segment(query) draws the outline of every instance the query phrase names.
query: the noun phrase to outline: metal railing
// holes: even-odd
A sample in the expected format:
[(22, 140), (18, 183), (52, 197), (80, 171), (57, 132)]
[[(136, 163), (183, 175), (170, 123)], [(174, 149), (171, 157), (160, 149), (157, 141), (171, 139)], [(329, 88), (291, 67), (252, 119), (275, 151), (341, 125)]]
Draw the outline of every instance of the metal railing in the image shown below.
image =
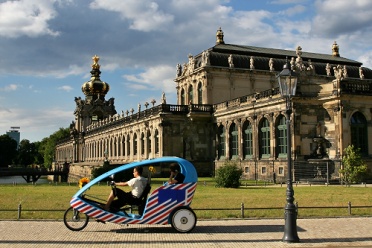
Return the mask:
[[(246, 207), (242, 202), (240, 207), (232, 208), (193, 208), (194, 211), (240, 211), (240, 218), (247, 218), (247, 212), (251, 211), (264, 210), (284, 210), (284, 207), (259, 207), (261, 208), (254, 207)], [(299, 206), (296, 202), (296, 207), (297, 211), (300, 209), (345, 209), (351, 217), (353, 208), (354, 209), (367, 208), (372, 208), (372, 206), (359, 206), (361, 205), (352, 206), (351, 202), (347, 202), (349, 203), (345, 206)], [(22, 219), (22, 213), (25, 212), (65, 212), (67, 209), (23, 209), (21, 204), (19, 204), (17, 209), (0, 209), (0, 212), (17, 212), (17, 220)], [(323, 216), (318, 216), (321, 217)]]

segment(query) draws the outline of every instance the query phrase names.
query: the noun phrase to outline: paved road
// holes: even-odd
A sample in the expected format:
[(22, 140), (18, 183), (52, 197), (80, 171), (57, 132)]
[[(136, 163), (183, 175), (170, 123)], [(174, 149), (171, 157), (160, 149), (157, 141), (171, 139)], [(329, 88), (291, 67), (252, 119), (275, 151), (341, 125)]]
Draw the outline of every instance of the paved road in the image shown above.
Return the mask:
[(169, 226), (151, 225), (130, 225), (104, 224), (91, 221), (84, 230), (77, 232), (70, 231), (64, 226), (63, 221), (31, 221), (27, 220), (13, 221), (0, 221), (0, 247), (20, 247), (24, 248), (33, 247), (101, 247), (106, 246), (111, 248), (118, 247), (199, 247), (240, 247), (276, 247), (340, 247), (372, 247), (372, 217), (365, 217), (361, 218), (337, 218), (315, 219), (297, 219), (299, 243), (286, 243), (282, 242), (284, 226), (284, 219), (269, 219), (257, 220), (253, 219), (221, 220), (199, 220), (193, 232), (185, 234), (177, 233)]

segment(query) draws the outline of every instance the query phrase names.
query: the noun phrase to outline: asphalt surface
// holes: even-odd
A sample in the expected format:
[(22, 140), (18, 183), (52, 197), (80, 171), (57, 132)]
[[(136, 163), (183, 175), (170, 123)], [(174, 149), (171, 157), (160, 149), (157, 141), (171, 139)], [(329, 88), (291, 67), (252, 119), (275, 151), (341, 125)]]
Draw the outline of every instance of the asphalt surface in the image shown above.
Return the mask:
[(0, 247), (88, 247), (184, 247), (260, 247), (337, 247), (341, 248), (352, 247), (372, 247), (372, 217), (352, 217), (348, 218), (297, 219), (297, 232), (300, 239), (300, 243), (288, 243), (282, 241), (284, 230), (284, 219), (260, 219), (198, 220), (196, 227), (191, 233), (176, 233), (170, 225), (121, 225), (109, 223), (104, 224), (91, 221), (83, 231), (71, 231), (65, 227), (63, 221), (38, 221), (22, 220), (16, 221), (0, 220)]

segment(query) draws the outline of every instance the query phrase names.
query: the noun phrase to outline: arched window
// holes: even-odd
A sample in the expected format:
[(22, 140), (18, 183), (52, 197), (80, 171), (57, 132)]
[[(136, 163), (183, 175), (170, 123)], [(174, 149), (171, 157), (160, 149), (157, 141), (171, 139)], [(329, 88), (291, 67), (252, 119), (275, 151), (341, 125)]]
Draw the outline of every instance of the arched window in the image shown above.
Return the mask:
[(126, 144), (125, 135), (123, 135), (122, 138), (122, 154), (120, 155), (125, 156), (125, 150)]
[(260, 152), (260, 158), (269, 158), (270, 156), (270, 126), (269, 121), (265, 118), (264, 117), (261, 121), (259, 128), (259, 134)]
[(278, 118), (278, 120), (276, 126), (276, 156), (280, 158), (286, 158), (287, 156), (287, 134), (286, 117), (285, 117), (282, 115), (281, 114)]
[(236, 124), (234, 123), (232, 123), (230, 127), (229, 134), (229, 145), (230, 155), (230, 159), (237, 159), (239, 155), (239, 151), (238, 136), (238, 128)]
[(109, 141), (109, 157), (114, 157), (115, 155), (115, 142), (113, 138), (112, 137)]
[(151, 143), (151, 135), (150, 131), (147, 131), (147, 149), (149, 154), (150, 154), (152, 150)]
[(120, 136), (116, 139), (118, 139), (118, 144), (117, 149), (118, 153), (117, 156), (120, 157), (122, 153), (122, 137)]
[(181, 97), (180, 95), (181, 99), (180, 105), (181, 103), (181, 105), (185, 105), (185, 91), (183, 88), (181, 91)]
[(189, 86), (188, 97), (189, 99), (187, 100), (189, 100), (187, 104), (191, 103), (192, 105), (193, 101), (193, 86), (191, 85)]
[(355, 112), (351, 117), (350, 123), (351, 133), (351, 144), (353, 144), (355, 148), (360, 148), (360, 150), (361, 154), (365, 156), (368, 155), (368, 141), (367, 122), (365, 116), (361, 113), (359, 112)]
[(141, 133), (141, 140), (140, 138), (141, 146), (141, 152), (140, 150), (142, 156), (143, 155), (145, 154), (145, 142), (146, 142), (145, 138), (144, 133)]
[(198, 104), (202, 104), (202, 84), (203, 83), (199, 82), (198, 87)]
[(127, 151), (126, 156), (130, 156), (130, 136), (128, 133), (126, 140), (126, 149)]
[(218, 131), (218, 159), (221, 159), (225, 157), (225, 135), (226, 137), (225, 131), (225, 127), (223, 126), (219, 126)]
[(159, 135), (158, 130), (155, 130), (154, 134), (155, 144), (154, 143), (155, 147), (155, 152), (156, 154), (159, 153)]
[(243, 139), (243, 155), (244, 159), (249, 159), (253, 157), (253, 131), (251, 123), (248, 121), (246, 121), (243, 125), (242, 135)]
[(137, 135), (136, 132), (133, 136), (133, 155), (137, 155), (138, 149), (138, 142)]
[(116, 157), (117, 155), (117, 137), (115, 137), (113, 141), (113, 145), (112, 150), (113, 148), (113, 156)]

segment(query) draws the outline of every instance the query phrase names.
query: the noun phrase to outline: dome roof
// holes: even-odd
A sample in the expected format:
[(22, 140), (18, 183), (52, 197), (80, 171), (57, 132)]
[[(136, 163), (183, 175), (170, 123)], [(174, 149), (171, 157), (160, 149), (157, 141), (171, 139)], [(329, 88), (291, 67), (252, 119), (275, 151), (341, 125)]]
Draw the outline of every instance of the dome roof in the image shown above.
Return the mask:
[(99, 58), (96, 54), (92, 59), (93, 61), (91, 73), (91, 79), (87, 82), (86, 82), (82, 85), (82, 89), (83, 93), (87, 96), (97, 96), (97, 98), (101, 98), (105, 96), (108, 93), (109, 89), (109, 84), (100, 80), (100, 75), (101, 73), (99, 69), (100, 69), (100, 65), (98, 64)]

